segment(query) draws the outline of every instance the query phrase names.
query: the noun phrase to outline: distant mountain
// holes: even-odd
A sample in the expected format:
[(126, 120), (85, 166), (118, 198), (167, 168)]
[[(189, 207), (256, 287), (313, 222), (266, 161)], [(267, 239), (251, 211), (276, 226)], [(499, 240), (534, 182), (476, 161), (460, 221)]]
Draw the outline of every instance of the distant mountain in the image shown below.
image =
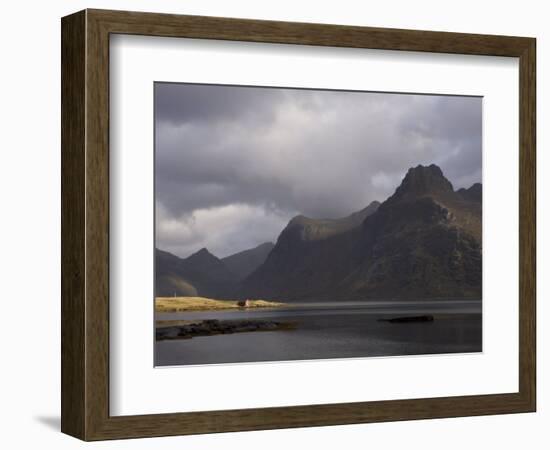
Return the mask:
[(382, 204), (374, 203), (355, 215), (333, 221), (317, 220), (299, 216), (291, 220), (280, 236), (265, 262), (241, 284), (240, 296), (281, 300), (397, 298), (481, 298), (481, 185), (455, 192), (451, 184), (436, 165), (412, 167), (393, 195)]
[(222, 298), (232, 294), (236, 288), (237, 278), (220, 259), (210, 253), (207, 249), (204, 248), (184, 259), (156, 248), (155, 257), (156, 269), (155, 296), (199, 296)]
[(157, 249), (155, 251), (155, 296), (197, 296), (197, 289), (188, 279), (184, 278), (186, 268), (184, 260), (170, 253)]
[(275, 245), (271, 242), (266, 242), (254, 248), (240, 252), (224, 258), (221, 260), (229, 270), (231, 272), (236, 276), (238, 280), (243, 280), (261, 265), (263, 264), (270, 252)]
[(208, 278), (212, 279), (225, 281), (233, 279), (233, 278), (225, 265), (221, 260), (209, 252), (205, 247), (201, 249), (184, 260), (189, 271), (193, 274), (201, 278), (208, 274)]

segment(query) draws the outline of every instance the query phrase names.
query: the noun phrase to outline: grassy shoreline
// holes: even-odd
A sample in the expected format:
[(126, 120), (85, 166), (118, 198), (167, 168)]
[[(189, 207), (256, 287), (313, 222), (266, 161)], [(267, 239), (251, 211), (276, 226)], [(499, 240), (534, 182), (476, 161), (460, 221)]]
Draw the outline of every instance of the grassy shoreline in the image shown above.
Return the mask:
[(273, 308), (285, 306), (285, 303), (269, 301), (258, 299), (246, 300), (246, 306), (242, 306), (242, 301), (234, 300), (220, 300), (203, 297), (155, 297), (155, 312), (161, 313), (176, 312), (198, 311), (217, 310), (245, 309), (264, 308)]

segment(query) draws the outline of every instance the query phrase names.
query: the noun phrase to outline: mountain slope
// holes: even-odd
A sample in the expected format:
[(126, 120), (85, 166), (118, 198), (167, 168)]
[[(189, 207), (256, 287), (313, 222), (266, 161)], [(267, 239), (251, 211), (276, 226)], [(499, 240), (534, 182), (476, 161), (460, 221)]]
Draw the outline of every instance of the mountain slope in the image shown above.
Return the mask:
[(297, 233), (301, 241), (316, 241), (323, 240), (336, 235), (344, 233), (360, 225), (364, 219), (376, 211), (380, 204), (379, 202), (373, 201), (368, 206), (361, 210), (353, 213), (347, 217), (335, 219), (314, 219), (301, 215), (294, 217), (283, 231), (283, 233), (287, 232)]
[(273, 248), (274, 244), (270, 242), (266, 242), (254, 248), (247, 250), (222, 258), (222, 260), (226, 267), (234, 274), (235, 274), (238, 280), (243, 280), (262, 264), (263, 264), (270, 252)]

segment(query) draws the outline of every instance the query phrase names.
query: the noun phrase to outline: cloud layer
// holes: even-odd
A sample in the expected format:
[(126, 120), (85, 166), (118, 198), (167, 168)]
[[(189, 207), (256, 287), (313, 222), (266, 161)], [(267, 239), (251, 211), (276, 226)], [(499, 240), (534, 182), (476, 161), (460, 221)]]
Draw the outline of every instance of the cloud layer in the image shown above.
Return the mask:
[(204, 247), (221, 257), (276, 239), (283, 227), (296, 213), (319, 218), (341, 217), (362, 208), (374, 200), (384, 201), (395, 190), (408, 168), (421, 164), (437, 164), (457, 189), (481, 181), (482, 99), (477, 97), (463, 97), (245, 87), (157, 83), (155, 89), (156, 229), (156, 246), (184, 257)]

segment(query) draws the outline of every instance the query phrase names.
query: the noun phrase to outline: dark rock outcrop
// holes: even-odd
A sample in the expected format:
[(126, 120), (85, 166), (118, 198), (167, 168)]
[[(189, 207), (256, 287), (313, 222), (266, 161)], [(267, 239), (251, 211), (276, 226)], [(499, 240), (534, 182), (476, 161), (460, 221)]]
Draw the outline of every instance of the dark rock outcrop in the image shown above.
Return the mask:
[(204, 320), (196, 323), (163, 327), (156, 327), (156, 341), (166, 340), (187, 339), (200, 336), (210, 336), (222, 334), (229, 334), (247, 332), (291, 330), (295, 327), (293, 323), (265, 320), (219, 320), (214, 319), (210, 320)]

